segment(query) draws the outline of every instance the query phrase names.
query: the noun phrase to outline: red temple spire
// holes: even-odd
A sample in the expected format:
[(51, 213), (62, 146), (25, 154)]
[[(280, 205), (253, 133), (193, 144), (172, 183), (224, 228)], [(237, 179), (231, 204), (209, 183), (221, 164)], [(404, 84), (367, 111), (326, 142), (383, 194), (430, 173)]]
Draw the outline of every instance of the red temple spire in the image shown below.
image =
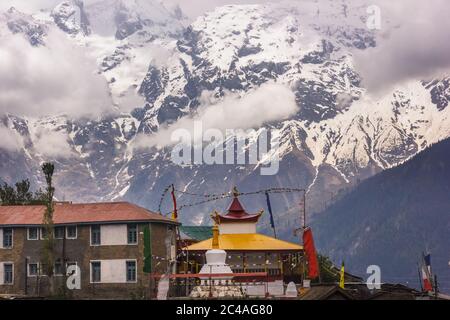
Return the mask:
[(225, 215), (221, 215), (217, 213), (212, 217), (217, 223), (230, 222), (250, 221), (254, 222), (258, 221), (258, 220), (261, 215), (263, 211), (254, 214), (250, 214), (246, 212), (240, 201), (238, 197), (240, 194), (235, 186), (233, 189), (233, 195), (234, 197), (230, 205), (226, 214)]

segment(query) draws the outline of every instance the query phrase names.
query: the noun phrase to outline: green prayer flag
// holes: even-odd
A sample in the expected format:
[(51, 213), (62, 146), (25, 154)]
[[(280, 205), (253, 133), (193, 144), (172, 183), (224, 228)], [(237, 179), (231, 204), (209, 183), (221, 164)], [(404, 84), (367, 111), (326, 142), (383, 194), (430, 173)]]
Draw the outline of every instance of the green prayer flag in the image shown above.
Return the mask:
[(146, 273), (151, 273), (152, 271), (152, 259), (151, 238), (151, 230), (150, 225), (145, 225), (144, 230), (144, 261), (143, 272)]

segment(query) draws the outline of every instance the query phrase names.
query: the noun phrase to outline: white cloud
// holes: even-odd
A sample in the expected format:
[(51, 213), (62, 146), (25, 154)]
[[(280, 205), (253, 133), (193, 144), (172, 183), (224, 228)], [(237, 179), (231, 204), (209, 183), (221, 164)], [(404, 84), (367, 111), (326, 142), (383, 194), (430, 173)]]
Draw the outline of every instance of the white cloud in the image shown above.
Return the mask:
[(208, 11), (212, 11), (216, 7), (227, 5), (238, 4), (249, 4), (268, 3), (279, 2), (282, 0), (246, 0), (242, 1), (236, 0), (183, 0), (162, 0), (167, 5), (171, 5), (175, 4), (179, 5), (182, 10), (188, 17), (193, 18), (197, 17), (203, 14)]
[(97, 69), (95, 61), (87, 57), (83, 49), (71, 43), (63, 33), (50, 29), (46, 41), (46, 46), (32, 47), (21, 34), (14, 35), (7, 33), (1, 37), (0, 48), (0, 112), (29, 116), (36, 116), (66, 114), (72, 117), (94, 117), (111, 111), (112, 102), (109, 94), (109, 90), (105, 78), (95, 73)]
[(378, 36), (378, 47), (356, 52), (354, 53), (356, 70), (361, 74), (365, 86), (373, 93), (379, 93), (391, 89), (397, 84), (410, 79), (426, 80), (433, 77), (441, 77), (445, 72), (450, 73), (450, 43), (448, 39), (448, 30), (450, 30), (450, 21), (448, 17), (450, 13), (450, 6), (447, 0), (439, 0), (421, 1), (417, 0), (405, 1), (395, 1), (377, 0), (381, 8), (381, 14), (384, 22)]
[(4, 126), (0, 125), (0, 148), (9, 152), (15, 152), (21, 150), (22, 147), (23, 149), (23, 141), (19, 134), (17, 132), (10, 129)]
[(217, 129), (223, 131), (227, 129), (243, 129), (258, 128), (266, 123), (286, 119), (298, 112), (298, 107), (296, 103), (294, 93), (288, 88), (284, 86), (270, 83), (262, 85), (257, 89), (248, 93), (243, 97), (239, 97), (234, 94), (230, 94), (220, 101), (215, 101), (208, 92), (203, 93), (202, 98), (201, 105), (197, 110), (196, 114), (183, 117), (174, 123), (168, 126), (160, 128), (157, 133), (148, 136), (143, 134), (137, 138), (134, 147), (139, 148), (162, 147), (171, 145), (178, 142), (171, 140), (172, 133), (176, 130), (183, 129), (190, 131), (195, 140), (199, 137), (194, 137), (194, 123), (198, 121), (202, 123), (203, 130), (212, 129)]
[[(204, 13), (213, 9), (218, 6), (233, 4), (249, 4), (275, 2), (274, 1), (264, 0), (246, 0), (242, 1), (236, 0), (158, 0), (161, 2), (169, 9), (175, 5), (179, 5), (183, 12), (190, 17), (194, 18)], [(20, 10), (28, 13), (32, 13), (38, 10), (52, 8), (64, 0), (1, 0), (0, 5), (0, 10), (5, 10), (13, 6)], [(84, 0), (86, 6), (103, 0)], [(123, 0), (128, 1), (130, 0)]]
[(36, 133), (33, 139), (33, 144), (36, 151), (40, 154), (45, 157), (54, 158), (69, 158), (75, 155), (70, 146), (68, 141), (69, 137), (66, 133), (59, 131), (51, 131), (47, 129), (40, 128)]

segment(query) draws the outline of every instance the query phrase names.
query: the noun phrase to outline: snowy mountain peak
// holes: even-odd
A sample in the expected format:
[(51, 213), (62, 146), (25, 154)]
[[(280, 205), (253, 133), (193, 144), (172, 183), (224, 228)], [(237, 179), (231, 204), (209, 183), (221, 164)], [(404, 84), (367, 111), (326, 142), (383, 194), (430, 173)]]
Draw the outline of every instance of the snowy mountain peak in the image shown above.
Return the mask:
[[(104, 77), (115, 106), (128, 106), (113, 116), (98, 120), (82, 121), (61, 117), (57, 119), (43, 117), (8, 120), (26, 141), (22, 154), (0, 153), (5, 159), (2, 173), (16, 171), (33, 176), (45, 155), (38, 154), (36, 146), (42, 145), (42, 137), (54, 135), (70, 156), (58, 158), (58, 175), (61, 180), (60, 191), (67, 197), (86, 201), (125, 198), (152, 208), (166, 185), (175, 182), (181, 188), (188, 186), (192, 192), (222, 192), (237, 184), (252, 189), (270, 186), (276, 181), (285, 186), (308, 186), (311, 211), (317, 210), (324, 198), (380, 171), (400, 164), (433, 143), (450, 136), (450, 78), (423, 82), (419, 79), (413, 79), (376, 98), (367, 94), (354, 63), (354, 54), (378, 45), (376, 35), (364, 26), (365, 6), (343, 6), (344, 2), (329, 1), (330, 8), (308, 0), (294, 7), (278, 4), (225, 6), (206, 13), (185, 29), (182, 12), (164, 7), (159, 1), (136, 1), (104, 0), (84, 7), (78, 2), (65, 1), (53, 10), (53, 18), (44, 23), (13, 12), (2, 23), (9, 32), (26, 33), (36, 46), (45, 34), (45, 29), (57, 26), (70, 35), (67, 40), (82, 47), (95, 61), (92, 72)], [(276, 179), (259, 176), (255, 166), (247, 165), (181, 167), (171, 162), (169, 148), (161, 150), (134, 150), (132, 146), (139, 135), (150, 135), (186, 116), (193, 116), (200, 106), (207, 108), (204, 98), (206, 94), (221, 102), (230, 98), (245, 97), (272, 83), (292, 91), (298, 111), (288, 119), (273, 121), (263, 127), (282, 139), (279, 148), (271, 154), (281, 156), (280, 171)], [(80, 38), (81, 24), (77, 22), (81, 12), (85, 13), (91, 33)], [(208, 212), (209, 207), (185, 220), (204, 221), (200, 212)], [(71, 181), (69, 186), (61, 181)]]
[(0, 30), (7, 28), (10, 33), (14, 34), (21, 34), (29, 41), (32, 46), (41, 46), (45, 45), (44, 37), (46, 37), (48, 30), (48, 26), (43, 22), (36, 19), (31, 15), (26, 14), (12, 7), (4, 13), (0, 15)]
[(84, 9), (84, 5), (83, 1), (77, 0), (69, 2), (63, 2), (58, 5), (52, 10), (51, 14), (57, 26), (62, 30), (70, 34), (76, 34), (80, 32), (87, 36), (90, 32), (88, 19), (86, 13)]
[(132, 0), (128, 1), (120, 0), (104, 0), (92, 4), (86, 7), (87, 14), (92, 27), (93, 32), (102, 35), (110, 36), (114, 35), (118, 40), (124, 39), (136, 33), (147, 33), (156, 36), (179, 33), (183, 27), (180, 12), (172, 12), (165, 7), (161, 2), (153, 0)]

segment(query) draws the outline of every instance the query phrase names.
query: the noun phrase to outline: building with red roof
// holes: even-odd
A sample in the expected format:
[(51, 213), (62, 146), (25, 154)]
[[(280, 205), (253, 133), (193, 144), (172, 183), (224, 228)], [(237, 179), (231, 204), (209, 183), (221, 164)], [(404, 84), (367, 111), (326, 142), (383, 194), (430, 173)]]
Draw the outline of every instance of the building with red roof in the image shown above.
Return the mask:
[[(149, 273), (165, 273), (174, 268), (176, 256), (176, 221), (127, 202), (84, 203), (56, 202), (54, 207), (53, 220), (55, 265), (52, 267), (54, 275), (50, 277), (46, 273), (49, 268), (42, 263), (43, 248), (47, 238), (46, 229), (43, 223), (46, 207), (42, 205), (10, 206), (0, 206), (0, 295), (27, 296), (48, 296), (52, 281), (58, 292), (65, 292), (69, 297), (84, 298), (129, 298), (151, 294), (154, 288)], [(68, 275), (70, 269), (77, 273)], [(71, 285), (66, 284), (70, 276)]]

